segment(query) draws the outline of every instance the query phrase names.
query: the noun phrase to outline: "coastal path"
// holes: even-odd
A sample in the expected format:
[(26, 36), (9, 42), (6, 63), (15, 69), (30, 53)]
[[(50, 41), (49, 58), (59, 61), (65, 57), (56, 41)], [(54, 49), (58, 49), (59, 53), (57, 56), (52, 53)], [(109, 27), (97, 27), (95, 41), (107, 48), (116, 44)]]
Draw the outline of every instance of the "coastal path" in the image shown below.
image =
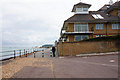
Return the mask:
[[(3, 78), (118, 78), (118, 55), (113, 55), (99, 56), (83, 57), (67, 56), (69, 57), (58, 57), (54, 58), (50, 57), (48, 59), (48, 55), (49, 56), (47, 52), (50, 52), (50, 49), (47, 49), (45, 52), (45, 57), (43, 58), (39, 57), (41, 56), (39, 52), (35, 55), (39, 55), (35, 57), (34, 59), (32, 54), (31, 57), (27, 58), (20, 58), (16, 59), (9, 63), (2, 66), (2, 68)], [(113, 80), (115, 79), (111, 79)]]

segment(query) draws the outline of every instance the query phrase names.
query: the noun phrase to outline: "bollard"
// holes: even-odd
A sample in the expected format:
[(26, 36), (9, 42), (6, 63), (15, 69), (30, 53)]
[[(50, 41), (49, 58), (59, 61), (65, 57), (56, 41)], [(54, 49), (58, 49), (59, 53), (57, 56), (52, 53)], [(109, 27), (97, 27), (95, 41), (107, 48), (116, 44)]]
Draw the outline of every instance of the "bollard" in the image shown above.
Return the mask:
[(15, 49), (14, 52), (14, 60), (16, 58), (15, 53)]
[(26, 52), (26, 58), (27, 56), (27, 50)]
[(42, 57), (44, 57), (44, 53), (42, 53)]
[(50, 57), (52, 57), (52, 51), (50, 51)]

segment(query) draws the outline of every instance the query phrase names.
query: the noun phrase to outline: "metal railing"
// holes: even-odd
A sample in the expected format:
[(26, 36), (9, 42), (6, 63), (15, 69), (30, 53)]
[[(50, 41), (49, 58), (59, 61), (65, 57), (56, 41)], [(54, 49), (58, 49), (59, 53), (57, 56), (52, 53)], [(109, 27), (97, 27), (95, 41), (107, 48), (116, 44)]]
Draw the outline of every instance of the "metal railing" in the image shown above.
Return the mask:
[(26, 57), (30, 54), (37, 52), (41, 50), (41, 48), (32, 48), (28, 49), (21, 49), (17, 50), (5, 51), (0, 52), (1, 55), (0, 56), (1, 59), (0, 60), (3, 60), (12, 58), (16, 59), (14, 58), (19, 57), (25, 56)]

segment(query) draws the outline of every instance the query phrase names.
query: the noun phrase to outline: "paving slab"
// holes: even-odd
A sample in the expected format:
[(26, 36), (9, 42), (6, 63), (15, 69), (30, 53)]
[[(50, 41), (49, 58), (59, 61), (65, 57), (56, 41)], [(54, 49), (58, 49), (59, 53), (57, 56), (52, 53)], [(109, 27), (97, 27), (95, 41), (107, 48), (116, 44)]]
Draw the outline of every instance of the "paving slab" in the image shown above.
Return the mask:
[(52, 72), (51, 72), (50, 68), (44, 67), (37, 67), (25, 66), (27, 67), (23, 67), (23, 69), (16, 73), (13, 77), (16, 78), (53, 78)]

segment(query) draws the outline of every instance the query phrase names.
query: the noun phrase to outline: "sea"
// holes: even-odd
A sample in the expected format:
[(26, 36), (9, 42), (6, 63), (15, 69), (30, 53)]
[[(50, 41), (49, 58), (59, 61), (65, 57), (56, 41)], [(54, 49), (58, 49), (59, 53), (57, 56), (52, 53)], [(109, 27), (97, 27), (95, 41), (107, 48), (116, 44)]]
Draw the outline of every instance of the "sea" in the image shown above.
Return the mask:
[(34, 51), (43, 50), (45, 48), (33, 47), (0, 47), (0, 60), (6, 59), (12, 57), (14, 57), (14, 51), (15, 51), (16, 56), (20, 56), (20, 52), (21, 50), (21, 55), (25, 54), (24, 53), (24, 51), (30, 53)]

